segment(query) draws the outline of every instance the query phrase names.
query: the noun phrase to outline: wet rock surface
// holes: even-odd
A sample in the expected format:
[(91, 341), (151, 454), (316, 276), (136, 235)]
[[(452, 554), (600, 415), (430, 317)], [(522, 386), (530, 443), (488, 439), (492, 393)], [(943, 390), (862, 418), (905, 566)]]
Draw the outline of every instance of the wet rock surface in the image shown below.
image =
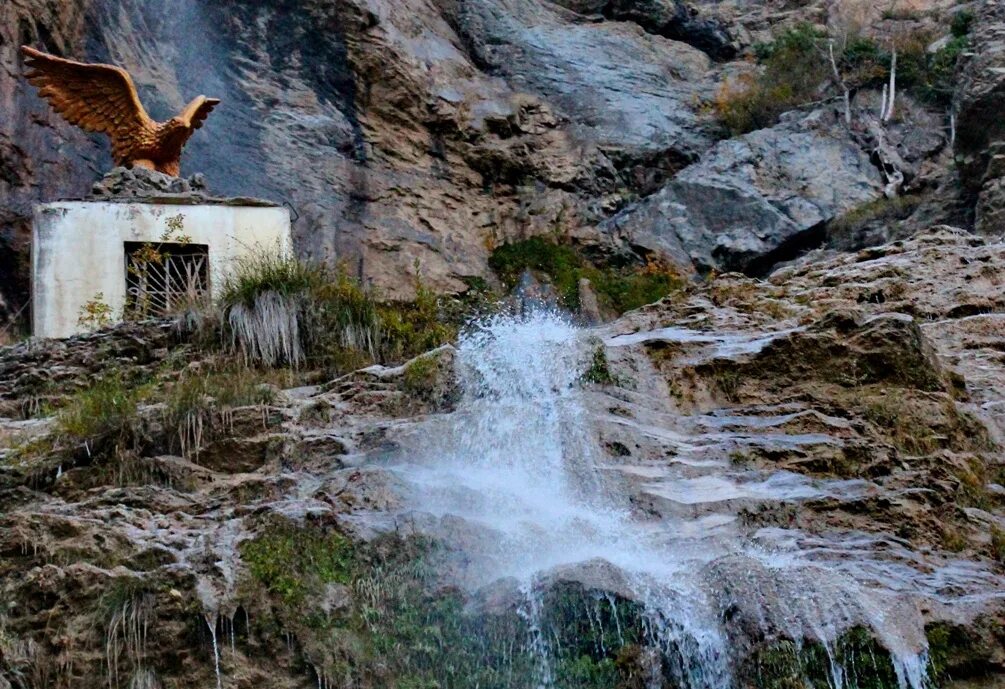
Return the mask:
[[(809, 477), (864, 478), (874, 482), (871, 487), (845, 485), (829, 497), (823, 489), (809, 507), (793, 511), (760, 505), (747, 514), (754, 523), (799, 524), (810, 528), (818, 517), (826, 528), (886, 529), (920, 547), (985, 548), (989, 531), (1000, 527), (1001, 506), (997, 487), (1004, 478), (999, 446), (1003, 427), (998, 393), (990, 392), (1003, 373), (1000, 357), (989, 343), (1000, 330), (996, 266), (1002, 259), (1001, 247), (945, 227), (912, 240), (774, 273), (766, 284), (726, 275), (684, 301), (669, 301), (627, 317), (641, 332), (610, 337), (608, 347), (641, 347), (667, 381), (674, 403), (704, 425), (726, 431), (727, 444), (718, 451), (739, 466), (795, 472)], [(751, 492), (721, 484), (722, 499), (750, 497)], [(628, 447), (624, 437), (611, 438)], [(797, 481), (787, 487), (799, 491)]]
[[(709, 581), (718, 581), (738, 654), (782, 677), (819, 660), (791, 654), (792, 629), (781, 620), (758, 618), (780, 600), (797, 600), (799, 589), (832, 586), (834, 595), (856, 601), (838, 575), (909, 587), (920, 603), (896, 614), (922, 616), (938, 680), (996, 681), (1005, 670), (1000, 634), (1005, 596), (999, 534), (1005, 523), (1002, 453), (1005, 419), (1001, 280), (1005, 246), (949, 228), (938, 228), (915, 239), (786, 268), (763, 282), (730, 273), (591, 331), (610, 371), (602, 382), (583, 382), (589, 432), (606, 451), (603, 466), (630, 499), (632, 518), (644, 532), (670, 518), (681, 525), (672, 538), (702, 544)], [(389, 532), (449, 534), (450, 543), (484, 544), (484, 525), (461, 517), (439, 520), (411, 511), (407, 474), (386, 465), (419, 436), (444, 432), (457, 406), (456, 350), (448, 346), (395, 368), (372, 367), (324, 384), (283, 390), (267, 404), (236, 408), (208, 420), (201, 441), (182, 453), (161, 409), (141, 409), (145, 440), (116, 458), (80, 447), (71, 454), (47, 454), (43, 443), (54, 431), (44, 413), (22, 421), (21, 402), (35, 393), (22, 382), (41, 370), (71, 386), (115, 369), (154, 364), (179, 347), (166, 326), (128, 327), (35, 348), (7, 348), (0, 356), (8, 417), (1, 422), (0, 581), (5, 606), (0, 667), (13, 679), (45, 672), (55, 686), (89, 686), (95, 676), (126, 681), (149, 672), (167, 687), (214, 685), (217, 657), (225, 685), (313, 686), (341, 663), (371, 673), (354, 626), (358, 607), (388, 589), (363, 583), (390, 567), (402, 596), (415, 594), (413, 545), (386, 543)], [(568, 673), (583, 655), (620, 677), (647, 676), (673, 684), (672, 667), (653, 676), (644, 616), (623, 570), (601, 560), (557, 568), (541, 585), (546, 608), (542, 622), (558, 640), (557, 667)], [(439, 617), (462, 599), (444, 588), (430, 620), (481, 638), (520, 639), (523, 593), (504, 581), (477, 594), (478, 617)], [(893, 667), (867, 631), (865, 610), (849, 604), (839, 616), (848, 633), (835, 648), (852, 658), (871, 658), (881, 676), (893, 677)], [(782, 584), (755, 551), (810, 559)], [(447, 581), (470, 566), (469, 553), (437, 553), (435, 571)], [(739, 535), (756, 545), (754, 552), (715, 554)], [(142, 646), (119, 627), (131, 620), (148, 625)], [(396, 599), (385, 619), (400, 619), (406, 599)]]

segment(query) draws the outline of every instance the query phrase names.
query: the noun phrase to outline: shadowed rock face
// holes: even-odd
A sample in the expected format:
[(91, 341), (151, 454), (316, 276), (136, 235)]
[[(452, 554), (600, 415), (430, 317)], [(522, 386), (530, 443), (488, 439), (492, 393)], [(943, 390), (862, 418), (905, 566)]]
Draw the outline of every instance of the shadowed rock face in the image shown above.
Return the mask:
[(977, 230), (988, 233), (999, 233), (1005, 230), (1005, 124), (1001, 116), (1005, 103), (1005, 7), (993, 0), (986, 0), (978, 5), (970, 57), (962, 72), (959, 93), (956, 152), (963, 182), (968, 191), (978, 197), (975, 222)]

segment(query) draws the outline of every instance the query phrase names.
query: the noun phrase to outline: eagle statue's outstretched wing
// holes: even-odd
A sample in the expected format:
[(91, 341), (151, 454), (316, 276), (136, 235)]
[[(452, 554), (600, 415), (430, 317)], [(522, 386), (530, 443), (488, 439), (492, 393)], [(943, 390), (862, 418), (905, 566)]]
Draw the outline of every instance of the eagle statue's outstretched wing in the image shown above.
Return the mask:
[(133, 81), (125, 70), (111, 65), (82, 63), (53, 56), (25, 46), (22, 50), (29, 71), (26, 76), (29, 83), (39, 88), (39, 95), (45, 98), (55, 110), (69, 122), (87, 131), (107, 134), (111, 139), (113, 155), (117, 160), (128, 157), (130, 151), (143, 144), (157, 125), (147, 114), (140, 101)]
[(186, 106), (180, 117), (185, 124), (193, 129), (200, 129), (212, 110), (220, 103), (220, 100), (208, 98), (204, 96), (199, 96)]

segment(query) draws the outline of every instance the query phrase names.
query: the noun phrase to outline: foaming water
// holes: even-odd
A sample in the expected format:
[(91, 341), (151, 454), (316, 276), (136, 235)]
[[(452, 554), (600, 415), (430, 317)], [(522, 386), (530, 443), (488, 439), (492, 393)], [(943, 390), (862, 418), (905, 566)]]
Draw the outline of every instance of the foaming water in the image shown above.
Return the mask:
[(416, 505), (432, 515), (459, 517), (494, 531), (494, 542), (483, 544), (493, 563), (474, 575), (488, 579), (511, 575), (523, 580), (547, 568), (597, 557), (616, 557), (623, 548), (621, 543), (629, 513), (619, 509), (605, 492), (595, 464), (595, 448), (584, 425), (586, 417), (573, 392), (578, 383), (583, 352), (575, 327), (557, 315), (540, 313), (521, 319), (496, 319), (465, 335), (460, 342), (458, 364), (465, 389), (459, 410), (450, 417), (419, 429), (422, 447), (400, 471), (416, 489)]
[[(829, 541), (780, 528), (746, 536), (735, 526), (736, 502), (744, 499), (789, 501), (824, 496), (859, 495), (870, 488), (865, 482), (810, 482), (795, 474), (725, 476), (727, 463), (710, 463), (704, 476), (661, 474), (651, 491), (686, 507), (696, 502), (711, 505), (702, 513), (665, 516), (658, 520), (633, 513), (625, 483), (614, 478), (592, 429), (582, 390), (582, 368), (596, 344), (559, 314), (541, 311), (518, 317), (496, 317), (465, 334), (459, 343), (458, 370), (464, 393), (456, 412), (424, 422), (405, 438), (394, 468), (411, 488), (411, 508), (428, 516), (422, 525), (470, 555), (464, 583), (475, 588), (508, 576), (517, 579), (530, 599), (523, 613), (534, 630), (539, 610), (533, 596), (535, 582), (559, 570), (574, 578), (576, 567), (614, 566), (609, 588), (644, 604), (652, 643), (662, 649), (665, 663), (681, 684), (692, 689), (727, 689), (733, 686), (732, 671), (738, 631), (724, 620), (736, 615), (756, 625), (762, 637), (819, 642), (830, 659), (830, 682), (835, 689), (846, 686), (845, 672), (834, 651), (841, 634), (856, 626), (869, 627), (889, 652), (902, 688), (922, 689), (926, 680), (927, 648), (918, 601), (940, 599), (939, 587), (955, 578), (973, 583), (965, 568), (951, 563), (942, 571), (928, 566), (923, 577), (905, 548), (889, 549), (884, 558), (870, 555), (876, 543)], [(547, 639), (531, 639), (542, 657), (539, 684), (549, 686), (555, 682), (547, 662)]]

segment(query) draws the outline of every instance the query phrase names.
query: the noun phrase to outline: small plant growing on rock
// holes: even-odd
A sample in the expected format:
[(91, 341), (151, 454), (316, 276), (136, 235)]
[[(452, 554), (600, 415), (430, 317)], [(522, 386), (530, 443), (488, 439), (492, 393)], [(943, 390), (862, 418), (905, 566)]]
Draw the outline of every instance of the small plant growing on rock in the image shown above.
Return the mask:
[(728, 402), (736, 403), (740, 401), (740, 391), (743, 381), (740, 372), (729, 367), (717, 366), (712, 371), (712, 379), (718, 389)]
[(590, 366), (583, 375), (584, 380), (601, 385), (612, 385), (617, 384), (616, 378), (611, 372), (608, 359), (603, 345), (598, 345), (594, 351)]
[(405, 391), (412, 395), (424, 398), (430, 397), (434, 392), (438, 376), (438, 362), (434, 355), (425, 355), (416, 358), (407, 364), (404, 371), (403, 382)]
[(992, 556), (996, 559), (999, 564), (1005, 565), (1005, 530), (997, 526), (993, 525), (991, 528), (991, 540), (990, 538)]
[(167, 384), (163, 392), (163, 416), (165, 427), (173, 432), (182, 455), (186, 457), (197, 456), (204, 443), (227, 428), (230, 410), (246, 406), (267, 405), (274, 400), (274, 392), (262, 373), (242, 365), (225, 364), (217, 368), (183, 371), (174, 382)]
[(268, 527), (254, 539), (244, 542), (240, 549), (242, 558), (252, 576), (280, 599), (293, 612), (306, 602), (310, 593), (320, 597), (320, 592), (327, 583), (349, 583), (352, 563), (352, 551), (349, 541), (339, 534), (311, 526), (299, 527), (293, 523), (277, 522)]
[(379, 305), (377, 309), (381, 333), (381, 341), (379, 351), (379, 358), (384, 361), (395, 361), (416, 356), (455, 339), (457, 334), (457, 328), (447, 323), (442, 316), (440, 301), (434, 292), (425, 286), (421, 280), (416, 280), (416, 298), (410, 302), (386, 302)]
[(100, 613), (105, 619), (105, 648), (108, 682), (110, 687), (120, 686), (122, 667), (125, 662), (136, 672), (141, 671), (147, 652), (147, 638), (149, 626), (154, 613), (155, 596), (148, 591), (139, 580), (123, 578), (114, 580), (98, 603)]
[(113, 316), (113, 309), (106, 302), (103, 292), (99, 291), (79, 309), (77, 322), (78, 326), (90, 331), (98, 330), (107, 327), (112, 324)]
[(7, 628), (6, 619), (0, 615), (0, 678), (12, 682), (14, 688), (42, 686), (38, 682), (40, 678), (45, 676), (46, 665), (51, 661), (45, 655), (43, 649), (31, 639), (22, 639)]

